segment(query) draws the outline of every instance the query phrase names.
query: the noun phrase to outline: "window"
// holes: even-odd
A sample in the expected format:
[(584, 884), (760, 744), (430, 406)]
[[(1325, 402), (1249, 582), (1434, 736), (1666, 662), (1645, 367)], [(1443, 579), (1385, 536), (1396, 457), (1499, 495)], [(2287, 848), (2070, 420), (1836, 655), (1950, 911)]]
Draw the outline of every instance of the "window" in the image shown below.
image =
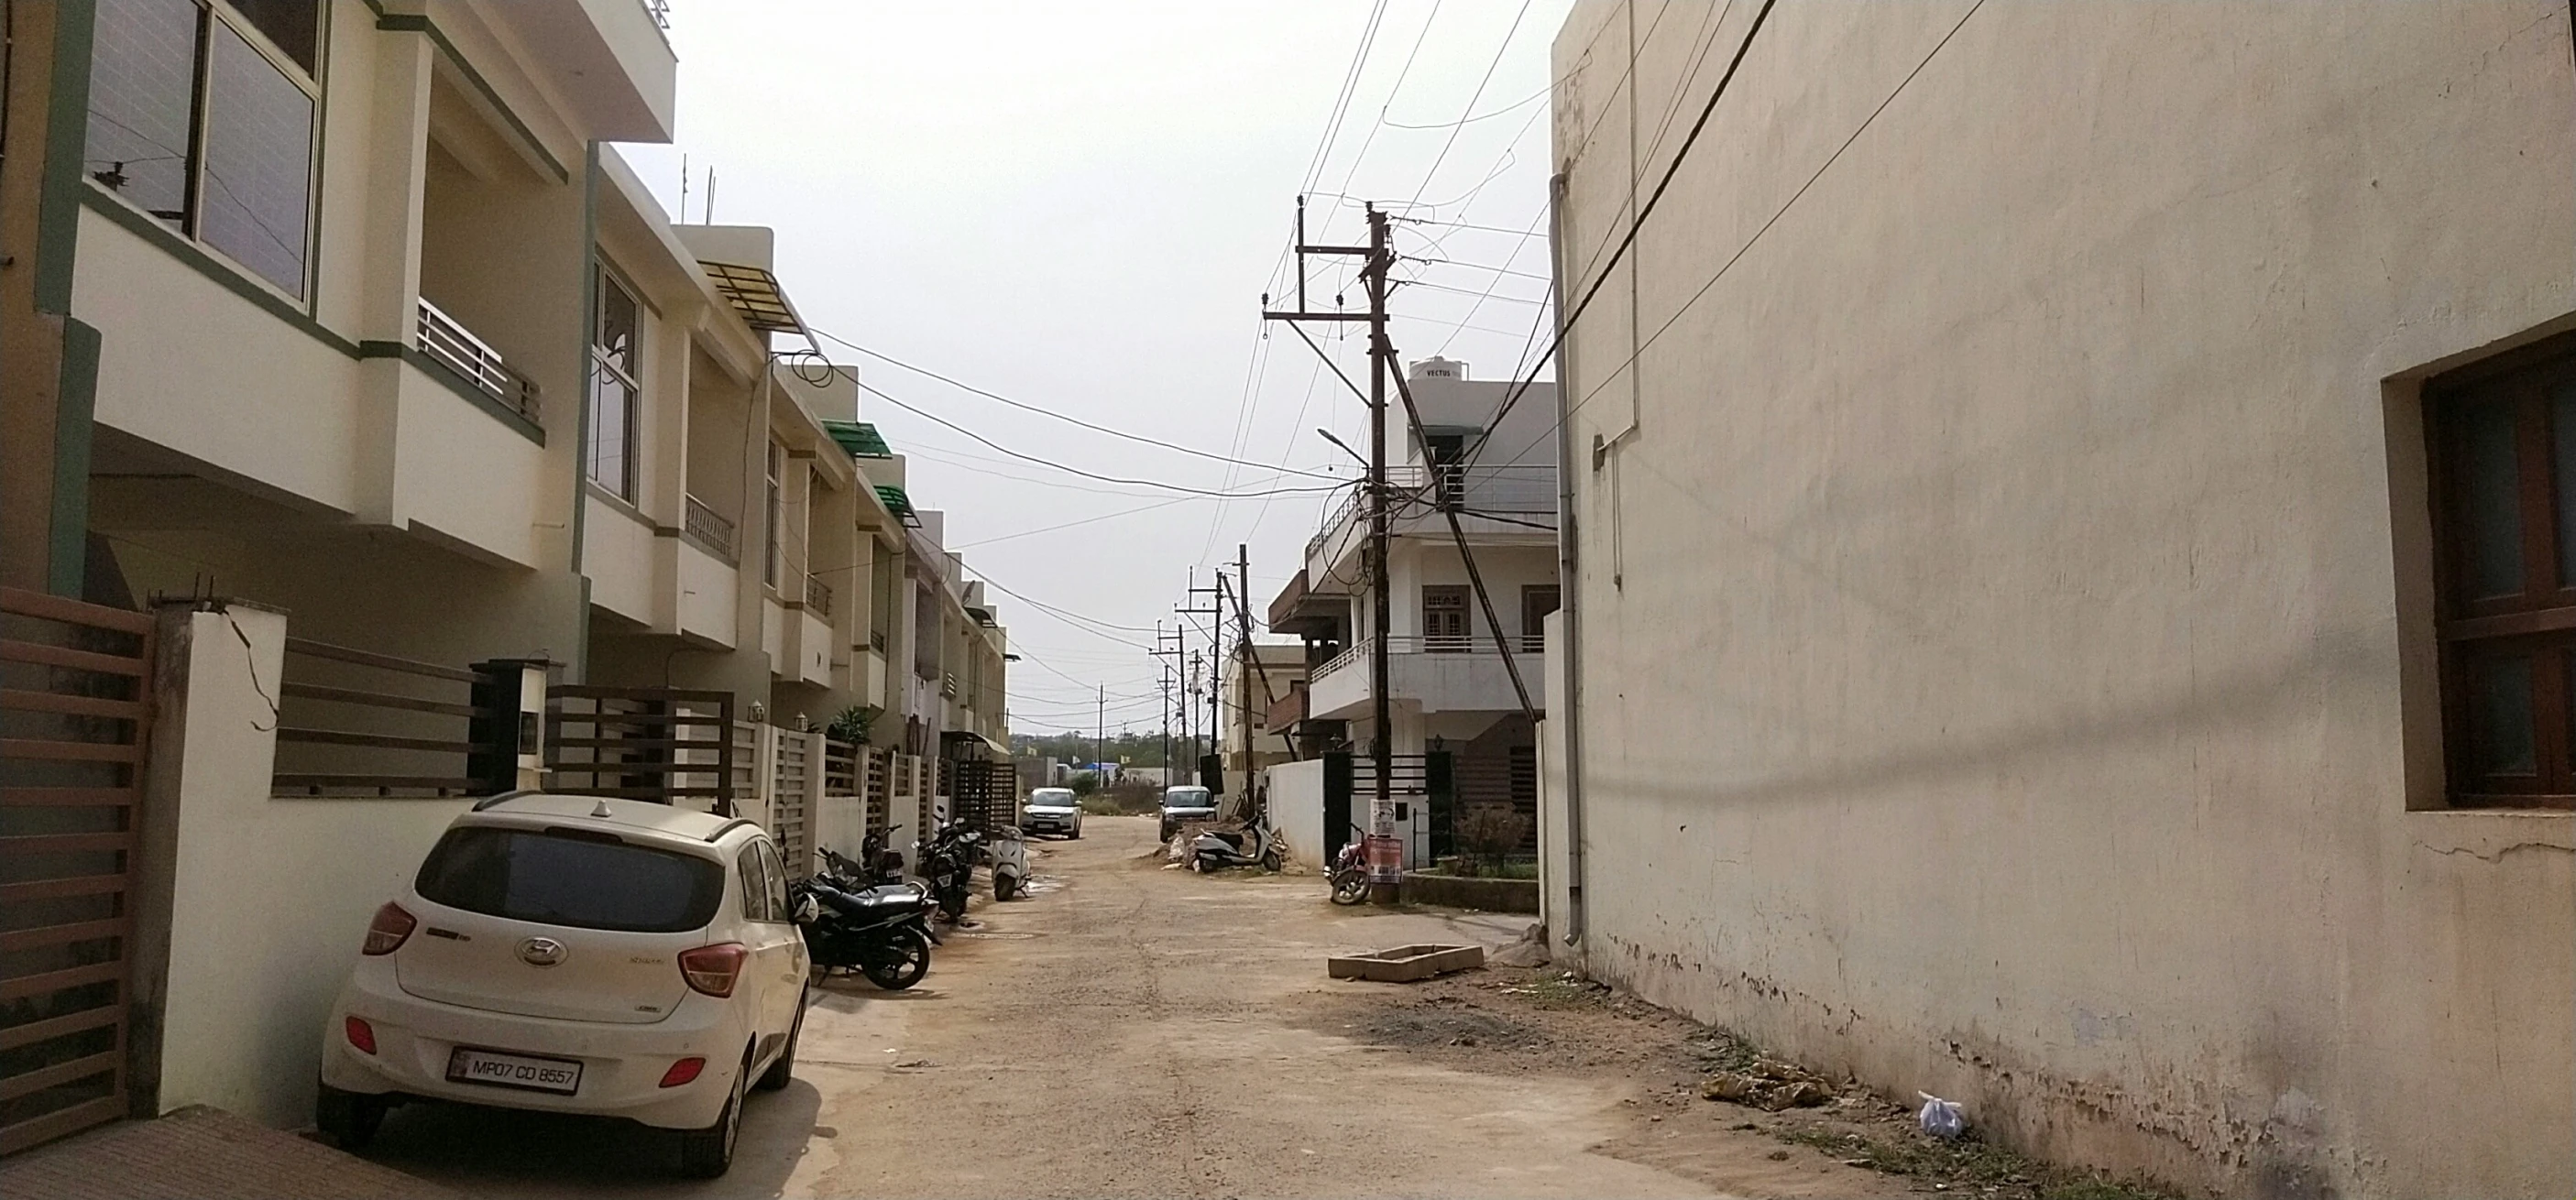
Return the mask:
[(763, 864), (756, 844), (744, 847), (737, 859), (742, 912), (744, 919), (754, 921), (767, 921), (773, 919), (768, 904), (768, 886)]
[(761, 858), (767, 896), (768, 920), (783, 922), (792, 920), (793, 908), (787, 894), (787, 877), (781, 856), (773, 841), (763, 840), (754, 844)]
[(1523, 648), (1526, 652), (1539, 653), (1545, 651), (1544, 620), (1560, 608), (1560, 589), (1556, 584), (1544, 585), (1525, 585), (1522, 589)]
[(2441, 649), (2441, 690), (2451, 799), (2455, 805), (2576, 807), (2576, 345), (2564, 341), (2436, 378), (2426, 387), (2427, 429), (2432, 456)]
[(636, 429), (640, 374), (639, 308), (633, 296), (604, 269), (599, 274), (586, 459), (588, 476), (603, 488), (631, 502), (636, 498)]
[(127, 199), (178, 233), (205, 243), (295, 298), (304, 297), (311, 235), (312, 169), (318, 88), (319, 4), (309, 0), (99, 0), (95, 29), (84, 170), (97, 184)]
[(570, 830), (532, 830), (469, 825), (450, 830), (433, 849), (415, 878), (416, 891), (432, 902), (486, 915), (567, 927), (640, 932), (683, 932), (707, 926), (720, 905), (725, 876), (719, 861), (625, 843), (613, 835)]
[(1463, 652), (1472, 648), (1467, 608), (1469, 588), (1456, 585), (1424, 586), (1422, 591), (1424, 648), (1432, 652)]

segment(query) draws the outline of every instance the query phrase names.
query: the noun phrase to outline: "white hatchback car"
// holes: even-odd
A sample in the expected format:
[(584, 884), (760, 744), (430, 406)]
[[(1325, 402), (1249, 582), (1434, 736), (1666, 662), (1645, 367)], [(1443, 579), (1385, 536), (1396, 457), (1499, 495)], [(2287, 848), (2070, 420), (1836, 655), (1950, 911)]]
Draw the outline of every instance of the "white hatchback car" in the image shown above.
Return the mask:
[(414, 1098), (618, 1117), (678, 1132), (682, 1171), (700, 1177), (722, 1174), (731, 1162), (747, 1087), (782, 1089), (791, 1079), (809, 968), (779, 852), (757, 824), (640, 801), (522, 793), (486, 800), (456, 820), (428, 854), (411, 886), (377, 912), (356, 965), (325, 1028), (316, 1124), (344, 1148), (365, 1144), (389, 1107)]
[(1080, 839), (1083, 812), (1077, 794), (1068, 788), (1034, 788), (1029, 794), (1023, 810), (1022, 827), (1031, 834), (1045, 832), (1062, 834), (1070, 838)]

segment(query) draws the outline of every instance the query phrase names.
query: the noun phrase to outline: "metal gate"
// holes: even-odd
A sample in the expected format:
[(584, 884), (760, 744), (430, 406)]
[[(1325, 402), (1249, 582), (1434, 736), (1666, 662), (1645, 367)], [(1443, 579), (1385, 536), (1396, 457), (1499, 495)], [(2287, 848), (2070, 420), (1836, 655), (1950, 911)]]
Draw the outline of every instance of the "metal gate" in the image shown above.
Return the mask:
[(154, 626), (149, 615), (0, 587), (0, 1153), (11, 1153), (126, 1114), (134, 878), (143, 771), (150, 724)]
[(800, 864), (805, 861), (808, 802), (813, 766), (813, 747), (821, 735), (778, 730), (769, 821), (770, 831), (785, 861)]
[[(1453, 852), (1454, 793), (1449, 752), (1389, 756), (1389, 790), (1397, 808), (1397, 836), (1406, 840), (1406, 861), (1420, 863)], [(1324, 788), (1325, 858), (1329, 863), (1349, 841), (1366, 837), (1370, 802), (1376, 791), (1375, 758), (1365, 755), (1331, 752), (1324, 755)]]
[(951, 815), (971, 828), (988, 832), (1017, 824), (1017, 768), (1014, 760), (979, 760), (957, 759), (948, 761), (952, 782)]
[(703, 799), (717, 815), (733, 816), (737, 790), (738, 751), (734, 733), (732, 692), (555, 684), (549, 688), (545, 759), (553, 792), (638, 799), (668, 804), (689, 799)]

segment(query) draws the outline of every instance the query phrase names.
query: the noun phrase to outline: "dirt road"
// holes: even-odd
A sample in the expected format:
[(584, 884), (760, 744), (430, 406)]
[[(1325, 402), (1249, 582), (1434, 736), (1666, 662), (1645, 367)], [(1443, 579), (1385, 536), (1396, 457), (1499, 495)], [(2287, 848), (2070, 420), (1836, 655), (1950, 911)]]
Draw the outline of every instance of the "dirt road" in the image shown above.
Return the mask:
[(753, 1099), (734, 1171), (711, 1184), (674, 1180), (666, 1141), (613, 1124), (422, 1105), (393, 1114), (369, 1158), (483, 1196), (1360, 1196), (1876, 1196), (1905, 1194), (1904, 1184), (1735, 1126), (1743, 1111), (1676, 1092), (1689, 1070), (1634, 1034), (1640, 1017), (1602, 1008), (1569, 1012), (1523, 1002), (1525, 973), (1484, 972), (1425, 987), (1327, 981), (1328, 952), (1432, 940), (1510, 941), (1527, 919), (1332, 908), (1314, 877), (1196, 876), (1154, 861), (1152, 820), (1091, 818), (1083, 841), (1043, 843), (1037, 896), (975, 911), (981, 927), (951, 938), (924, 984), (904, 994), (837, 982), (810, 1013), (794, 1086)]

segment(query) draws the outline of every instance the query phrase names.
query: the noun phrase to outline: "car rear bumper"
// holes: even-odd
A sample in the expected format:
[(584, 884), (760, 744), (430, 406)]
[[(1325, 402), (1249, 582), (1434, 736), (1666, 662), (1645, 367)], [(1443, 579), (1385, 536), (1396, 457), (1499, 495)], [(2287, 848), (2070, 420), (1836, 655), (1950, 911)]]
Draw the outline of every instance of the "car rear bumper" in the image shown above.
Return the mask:
[[(691, 1129), (709, 1126), (720, 1115), (752, 1035), (737, 1006), (692, 994), (662, 1021), (635, 1025), (525, 1017), (426, 1000), (400, 991), (391, 962), (367, 958), (352, 972), (323, 1031), (322, 1082), (345, 1091), (374, 1095), (391, 1093), (499, 1107), (622, 1117), (660, 1128)], [(568, 1095), (446, 1079), (451, 1052), (459, 1047), (580, 1062), (583, 1068), (577, 1091)], [(664, 1089), (659, 1082), (675, 1061), (702, 1056), (707, 1064), (692, 1082)], [(359, 1051), (346, 1036), (346, 1018), (363, 1018), (373, 1031), (376, 1053)]]
[(1079, 826), (1079, 818), (1074, 816), (1064, 816), (1028, 814), (1023, 817), (1022, 826), (1026, 830), (1040, 832), (1058, 832), (1069, 831)]

